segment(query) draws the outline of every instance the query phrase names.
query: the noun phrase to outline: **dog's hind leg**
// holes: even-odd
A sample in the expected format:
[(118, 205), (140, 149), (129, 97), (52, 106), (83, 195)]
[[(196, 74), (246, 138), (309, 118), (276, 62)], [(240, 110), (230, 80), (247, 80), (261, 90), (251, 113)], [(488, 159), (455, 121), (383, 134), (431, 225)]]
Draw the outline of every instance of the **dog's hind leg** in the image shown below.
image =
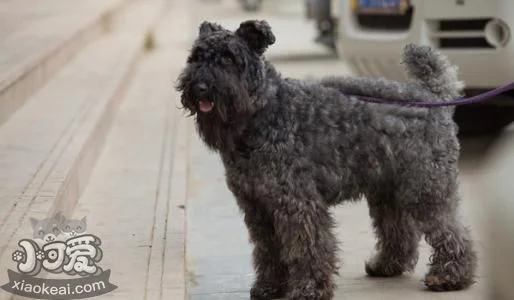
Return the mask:
[(469, 230), (460, 221), (457, 216), (456, 202), (445, 202), (441, 204), (424, 205), (415, 209), (418, 213), (416, 217), (420, 223), (420, 228), (424, 232), (427, 243), (432, 246), (433, 252), (430, 262), (430, 269), (425, 278), (425, 285), (430, 289), (436, 291), (441, 291), (460, 290), (466, 288), (474, 283), (474, 277), (476, 268), (477, 260)]
[(367, 275), (378, 277), (386, 277), (402, 275), (406, 271), (412, 271), (417, 262), (418, 256), (418, 248), (421, 235), (412, 216), (400, 208), (398, 204), (384, 196), (380, 197), (368, 197), (368, 201), (370, 214), (377, 239), (376, 248), (378, 252), (373, 258), (366, 262), (365, 268)]
[(258, 203), (248, 201), (244, 203), (239, 202), (244, 212), (244, 220), (249, 232), (250, 239), (254, 245), (253, 252), (253, 262), (256, 273), (256, 279), (250, 292), (251, 300), (264, 300), (277, 299), (285, 296), (287, 285), (287, 267), (280, 261), (279, 242), (276, 236), (271, 217)]
[(273, 208), (274, 224), (276, 232), (281, 242), (281, 258), (287, 265), (289, 273), (288, 290), (286, 300), (332, 300), (335, 287), (333, 277), (337, 272), (337, 243), (332, 231), (334, 225), (334, 221), (323, 201), (317, 199), (293, 198), (285, 195), (283, 199), (277, 199)]
[[(460, 290), (468, 287), (474, 282), (477, 263), (477, 259), (469, 230), (461, 222), (458, 217), (458, 209), (460, 200), (458, 193), (457, 155), (455, 151), (437, 152), (432, 149), (437, 154), (436, 159), (426, 158), (409, 164), (410, 168), (397, 176), (397, 181), (401, 183), (395, 190), (395, 194), (402, 200), (402, 206), (415, 220), (418, 228), (424, 235), (426, 241), (433, 249), (430, 261), (430, 268), (425, 277), (425, 284), (430, 290), (441, 291)], [(420, 157), (427, 157), (423, 152), (417, 151)]]

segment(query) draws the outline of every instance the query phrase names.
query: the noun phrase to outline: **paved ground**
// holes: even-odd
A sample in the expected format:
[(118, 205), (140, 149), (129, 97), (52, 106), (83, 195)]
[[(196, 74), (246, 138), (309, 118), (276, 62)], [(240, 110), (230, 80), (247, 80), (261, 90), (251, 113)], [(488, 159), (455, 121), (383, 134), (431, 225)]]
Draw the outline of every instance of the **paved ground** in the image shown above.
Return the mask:
[[(225, 186), (222, 167), (219, 158), (205, 149), (201, 142), (194, 135), (191, 147), (188, 210), (187, 257), (189, 300), (223, 299), (248, 299), (248, 290), (253, 277), (250, 254), (251, 249), (243, 222), (232, 195)], [(426, 244), (422, 243), (421, 257), (414, 274), (394, 279), (371, 279), (366, 277), (363, 268), (365, 259), (372, 253), (374, 240), (365, 203), (348, 204), (336, 209), (335, 214), (338, 221), (337, 235), (342, 244), (340, 254), (343, 264), (337, 283), (336, 299), (485, 299), (486, 283), (483, 267), (484, 246), (482, 224), (484, 217), (480, 202), (471, 189), (480, 170), (481, 156), (488, 143), (486, 139), (465, 141), (462, 163), (461, 190), (464, 200), (462, 215), (468, 224), (472, 224), (481, 258), (478, 284), (469, 290), (455, 293), (433, 293), (425, 291), (421, 280), (424, 274), (429, 253)], [(284, 75), (296, 77), (317, 76), (349, 72), (344, 64), (331, 56), (326, 50), (313, 44), (314, 26), (303, 19), (302, 11), (290, 1), (279, 1), (273, 8), (271, 4), (257, 17), (269, 20), (277, 36), (277, 44), (271, 47), (268, 57), (275, 61), (277, 67)], [(197, 24), (203, 19), (214, 20), (234, 29), (241, 20), (257, 16), (244, 14), (230, 1), (223, 1), (224, 8), (216, 1), (206, 1), (196, 7), (194, 16)]]
[[(201, 21), (212, 20), (235, 29), (241, 21), (254, 18), (265, 19), (271, 23), (277, 39), (267, 55), (284, 75), (300, 78), (349, 73), (349, 69), (328, 50), (312, 42), (315, 36), (314, 25), (303, 18), (302, 1), (290, 0), (267, 1), (264, 11), (256, 15), (242, 13), (235, 0), (165, 0), (165, 7), (157, 6), (149, 0), (141, 0), (120, 17), (119, 29), (87, 46), (49, 82), (33, 96), (23, 108), (0, 128), (0, 201), (4, 206), (0, 218), (6, 220), (0, 229), (0, 282), (6, 282), (6, 268), (13, 268), (11, 253), (20, 237), (29, 237), (32, 231), (28, 217), (44, 217), (57, 207), (75, 218), (87, 215), (88, 230), (102, 237), (103, 265), (112, 270), (112, 280), (119, 288), (98, 299), (151, 299), (230, 300), (247, 299), (253, 276), (248, 235), (232, 195), (226, 187), (219, 157), (206, 149), (194, 131), (193, 124), (176, 107), (181, 105), (172, 84), (185, 62), (188, 49)], [(394, 279), (371, 279), (364, 276), (364, 261), (372, 253), (374, 240), (365, 203), (344, 205), (334, 210), (338, 222), (337, 235), (341, 243), (340, 255), (343, 263), (337, 283), (336, 299), (424, 299), (459, 300), (486, 299), (487, 280), (485, 255), (491, 247), (486, 247), (486, 204), (493, 200), (482, 187), (485, 153), (491, 138), (463, 140), (461, 191), (463, 198), (462, 216), (472, 226), (480, 256), (479, 282), (468, 291), (449, 293), (426, 292), (421, 281), (426, 270), (429, 249), (422, 243), (422, 255), (414, 274)], [(0, 44), (9, 42), (12, 48), (17, 47), (17, 32), (28, 33), (37, 20), (63, 20), (52, 7), (15, 10), (11, 16), (6, 8), (17, 0), (0, 0)], [(165, 8), (155, 31), (157, 48), (143, 56), (136, 55), (140, 38), (161, 10)], [(494, 173), (491, 190), (499, 184), (507, 190), (513, 185), (499, 181), (513, 172), (507, 168), (503, 173)], [(125, 86), (125, 74), (134, 67), (134, 76), (123, 96), (116, 97), (118, 85)], [(64, 175), (77, 177), (76, 187), (62, 188)], [(514, 146), (514, 131), (508, 131), (505, 138), (508, 150)], [(503, 259), (513, 252), (506, 247), (497, 255)], [(20, 16), (20, 26), (7, 26), (15, 16)], [(1, 290), (0, 299), (20, 299)], [(508, 268), (501, 268), (503, 278), (513, 278)], [(17, 51), (3, 51), (5, 62), (14, 63), (7, 56)], [(0, 74), (9, 68), (0, 58)], [(71, 192), (60, 198), (53, 194), (62, 190)], [(503, 214), (502, 223), (511, 226), (508, 215)], [(513, 158), (497, 163), (508, 168)], [(66, 10), (69, 6), (59, 6), (59, 0), (51, 1), (61, 9)], [(91, 159), (98, 150), (98, 161)], [(78, 165), (76, 172), (67, 169)], [(26, 38), (18, 41), (25, 46)], [(3, 22), (2, 16), (12, 18)], [(91, 170), (91, 176), (83, 175)]]

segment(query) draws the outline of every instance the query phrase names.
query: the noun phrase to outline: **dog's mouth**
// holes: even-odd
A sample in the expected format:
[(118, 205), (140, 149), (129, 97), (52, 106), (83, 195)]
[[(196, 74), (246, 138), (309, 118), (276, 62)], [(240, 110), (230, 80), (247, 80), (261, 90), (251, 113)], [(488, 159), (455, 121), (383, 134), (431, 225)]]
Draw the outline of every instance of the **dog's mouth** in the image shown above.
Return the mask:
[(214, 105), (214, 101), (204, 100), (200, 100), (198, 101), (199, 105), (199, 110), (204, 113), (210, 112), (213, 109)]

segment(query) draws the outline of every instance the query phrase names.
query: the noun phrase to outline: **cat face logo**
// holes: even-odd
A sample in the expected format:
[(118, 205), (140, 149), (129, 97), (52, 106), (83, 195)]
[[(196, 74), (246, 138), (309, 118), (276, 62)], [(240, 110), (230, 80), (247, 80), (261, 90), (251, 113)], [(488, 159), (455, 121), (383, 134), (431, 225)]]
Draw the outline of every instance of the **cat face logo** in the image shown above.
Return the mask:
[(41, 246), (55, 241), (64, 241), (70, 238), (84, 233), (87, 226), (86, 216), (79, 220), (71, 219), (67, 219), (59, 213), (52, 218), (47, 218), (40, 220), (34, 218), (30, 218), (33, 231), (33, 239), (37, 241)]
[(61, 230), (63, 234), (69, 238), (82, 234), (85, 232), (87, 224), (86, 219), (86, 217), (84, 217), (80, 220), (71, 220), (63, 219), (63, 220), (61, 224)]
[[(16, 264), (16, 270), (8, 270), (9, 283), (3, 285), (2, 289), (11, 293), (29, 298), (42, 299), (80, 299), (93, 297), (107, 293), (118, 288), (109, 282), (110, 270), (104, 270), (99, 264), (103, 257), (100, 238), (93, 234), (86, 232), (87, 226), (86, 216), (80, 219), (68, 219), (59, 213), (53, 217), (41, 219), (30, 218), (30, 224), (32, 228), (32, 238), (25, 238), (18, 242), (19, 248), (12, 253), (12, 259)], [(68, 274), (72, 279), (52, 278), (35, 278), (43, 270), (51, 274)]]
[(54, 241), (61, 232), (60, 225), (60, 221), (56, 218), (47, 219), (39, 220), (32, 218), (30, 219), (33, 231), (33, 237), (35, 240), (39, 240), (46, 244)]
[(102, 272), (102, 268), (96, 265), (102, 259), (102, 251), (99, 247), (101, 243), (100, 239), (94, 235), (86, 233), (87, 220), (85, 216), (81, 219), (68, 219), (59, 213), (53, 217), (40, 220), (33, 218), (30, 219), (33, 231), (33, 240), (25, 239), (18, 243), (22, 249), (17, 251), (13, 254), (13, 260), (18, 261), (18, 270), (25, 274), (37, 274), (43, 269), (50, 272), (62, 272), (72, 275), (78, 274), (84, 276), (98, 274)]

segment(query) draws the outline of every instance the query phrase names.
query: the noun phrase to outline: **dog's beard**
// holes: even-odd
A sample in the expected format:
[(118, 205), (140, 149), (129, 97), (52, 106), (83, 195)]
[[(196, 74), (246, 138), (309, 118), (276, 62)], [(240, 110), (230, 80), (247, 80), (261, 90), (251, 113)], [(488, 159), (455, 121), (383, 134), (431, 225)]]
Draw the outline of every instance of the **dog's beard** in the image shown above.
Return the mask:
[[(195, 97), (192, 91), (193, 83), (186, 75), (181, 77), (178, 89), (182, 92), (181, 102), (184, 108), (192, 115), (196, 115), (196, 125), (198, 133), (207, 146), (211, 149), (223, 152), (229, 152), (235, 150), (237, 141), (245, 129), (248, 122), (255, 111), (253, 103), (247, 91), (247, 87), (238, 80), (222, 72), (218, 72), (214, 71), (212, 82), (217, 83), (210, 86), (207, 99)], [(202, 112), (200, 109), (200, 101), (212, 101), (214, 107), (208, 112)]]
[(196, 117), (197, 130), (207, 146), (214, 150), (218, 150), (224, 152), (229, 152), (234, 150), (238, 139), (244, 131), (249, 120), (254, 113), (254, 109), (248, 96), (240, 93), (237, 97), (232, 96), (229, 98), (225, 96), (222, 98), (218, 96), (214, 98), (214, 109), (208, 113), (198, 113)]

